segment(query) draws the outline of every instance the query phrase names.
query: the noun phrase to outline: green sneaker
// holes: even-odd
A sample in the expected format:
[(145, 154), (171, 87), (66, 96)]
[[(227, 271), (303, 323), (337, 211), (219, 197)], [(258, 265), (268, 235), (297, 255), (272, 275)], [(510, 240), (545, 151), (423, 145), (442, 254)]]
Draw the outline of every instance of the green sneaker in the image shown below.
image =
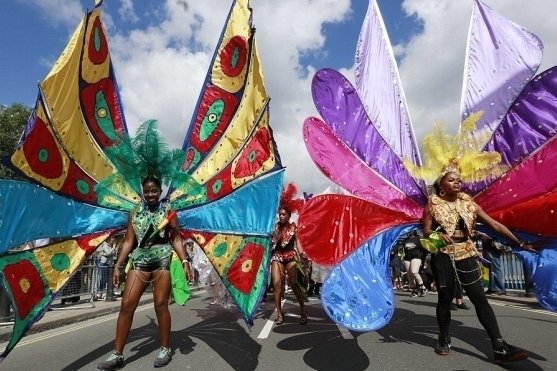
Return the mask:
[(116, 351), (115, 351), (104, 361), (103, 361), (97, 365), (97, 369), (100, 370), (117, 370), (125, 366), (124, 358), (123, 354), (120, 353)]
[(160, 349), (154, 364), (154, 368), (162, 367), (166, 366), (171, 361), (172, 357), (172, 351), (170, 348), (162, 347), (162, 345)]

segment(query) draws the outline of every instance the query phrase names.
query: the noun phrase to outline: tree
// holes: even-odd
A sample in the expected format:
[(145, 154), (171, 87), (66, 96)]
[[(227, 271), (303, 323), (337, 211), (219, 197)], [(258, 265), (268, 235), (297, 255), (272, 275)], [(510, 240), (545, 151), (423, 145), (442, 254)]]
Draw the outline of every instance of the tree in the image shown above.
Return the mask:
[[(9, 106), (0, 105), (0, 156), (2, 157), (11, 155), (16, 147), (21, 136), (25, 128), (27, 122), (32, 112), (32, 108), (17, 103)], [(0, 178), (17, 179), (22, 179), (15, 172), (3, 165), (0, 168)]]

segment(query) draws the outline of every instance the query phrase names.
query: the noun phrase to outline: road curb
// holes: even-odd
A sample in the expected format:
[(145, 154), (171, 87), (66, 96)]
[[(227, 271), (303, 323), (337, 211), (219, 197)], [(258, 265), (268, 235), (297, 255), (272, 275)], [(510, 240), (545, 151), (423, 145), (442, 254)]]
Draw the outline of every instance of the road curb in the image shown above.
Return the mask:
[(526, 298), (500, 295), (486, 295), (489, 300), (500, 301), (518, 304), (525, 305), (534, 308), (544, 309), (539, 303), (536, 299), (530, 299)]
[[(102, 308), (96, 308), (90, 309), (86, 308), (83, 312), (72, 313), (72, 314), (62, 318), (41, 322), (42, 319), (36, 323), (27, 331), (26, 336), (43, 332), (49, 330), (107, 315), (119, 312), (120, 306), (118, 302), (118, 305), (113, 305)], [(522, 305), (538, 309), (544, 309), (536, 300), (535, 298), (529, 298), (511, 295), (500, 296), (496, 295), (486, 295), (489, 300), (513, 303)], [(0, 342), (8, 342), (12, 334), (12, 330), (8, 332), (0, 333)], [(144, 299), (140, 300), (138, 306), (149, 304), (153, 302), (152, 296)], [(191, 292), (199, 291), (202, 287), (192, 287)], [(70, 307), (66, 309), (78, 310), (80, 308)]]
[[(70, 315), (66, 317), (41, 323), (41, 319), (36, 323), (27, 331), (25, 336), (42, 332), (64, 326), (110, 314), (119, 312), (120, 308), (120, 304), (116, 306), (112, 306), (96, 310), (86, 312), (82, 312)], [(0, 334), (0, 342), (4, 342), (9, 340), (12, 334), (11, 332)], [(153, 302), (153, 298), (141, 300), (138, 305), (139, 306)]]
[[(65, 310), (75, 310), (76, 312), (61, 318), (48, 320), (44, 317), (37, 322), (27, 331), (25, 336), (42, 332), (84, 321), (119, 312), (120, 308), (120, 300), (115, 300), (113, 305), (109, 305), (102, 308), (98, 308), (94, 306), (87, 308), (82, 308), (75, 306), (64, 308), (52, 308), (56, 311)], [(12, 324), (9, 331), (4, 331), (0, 333), (0, 342), (8, 342), (14, 329)], [(150, 294), (149, 296), (139, 301), (138, 306), (140, 306), (152, 303), (154, 300)], [(198, 286), (193, 286), (189, 288), (192, 294), (202, 289), (204, 287)], [(47, 316), (49, 312), (44, 314)], [(83, 309), (83, 311), (78, 310)]]

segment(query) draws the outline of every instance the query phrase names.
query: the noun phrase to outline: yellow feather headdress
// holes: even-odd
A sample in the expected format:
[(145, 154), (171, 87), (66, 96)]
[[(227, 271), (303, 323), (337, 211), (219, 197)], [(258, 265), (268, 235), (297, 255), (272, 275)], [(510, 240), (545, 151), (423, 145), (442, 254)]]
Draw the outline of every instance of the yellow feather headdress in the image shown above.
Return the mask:
[(502, 156), (496, 152), (481, 151), (489, 139), (490, 135), (484, 135), (480, 132), (475, 132), (476, 123), (484, 112), (475, 112), (463, 121), (456, 136), (452, 140), (440, 124), (435, 124), (432, 132), (424, 137), (423, 142), (425, 165), (420, 167), (407, 160), (403, 161), (411, 175), (417, 178), (437, 182), (445, 175), (452, 172), (457, 173), (464, 182), (475, 182), (502, 175), (509, 169), (505, 166), (500, 164)]

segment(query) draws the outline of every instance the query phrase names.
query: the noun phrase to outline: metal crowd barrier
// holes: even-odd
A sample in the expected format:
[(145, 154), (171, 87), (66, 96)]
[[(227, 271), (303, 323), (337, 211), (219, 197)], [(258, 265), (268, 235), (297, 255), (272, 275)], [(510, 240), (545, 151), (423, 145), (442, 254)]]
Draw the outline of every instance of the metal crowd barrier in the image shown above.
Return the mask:
[(505, 252), (501, 254), (501, 258), (503, 267), (505, 284), (506, 289), (517, 290), (526, 290), (526, 282), (524, 270), (522, 262), (511, 252)]
[(91, 295), (93, 287), (94, 287), (95, 273), (96, 268), (94, 264), (84, 264), (70, 279), (64, 287), (58, 297), (58, 299), (62, 299), (64, 301), (68, 300), (72, 301), (76, 301), (75, 298), (79, 301), (81, 296), (87, 296)]
[(109, 294), (108, 290), (112, 280), (110, 267), (106, 266), (98, 266), (93, 257), (88, 259), (74, 275), (70, 279), (59, 294), (57, 299), (61, 300), (63, 305), (69, 302), (76, 303), (81, 301), (82, 297), (88, 298), (91, 303), (102, 298), (109, 300), (114, 298), (107, 298), (107, 296), (113, 295), (113, 290)]

